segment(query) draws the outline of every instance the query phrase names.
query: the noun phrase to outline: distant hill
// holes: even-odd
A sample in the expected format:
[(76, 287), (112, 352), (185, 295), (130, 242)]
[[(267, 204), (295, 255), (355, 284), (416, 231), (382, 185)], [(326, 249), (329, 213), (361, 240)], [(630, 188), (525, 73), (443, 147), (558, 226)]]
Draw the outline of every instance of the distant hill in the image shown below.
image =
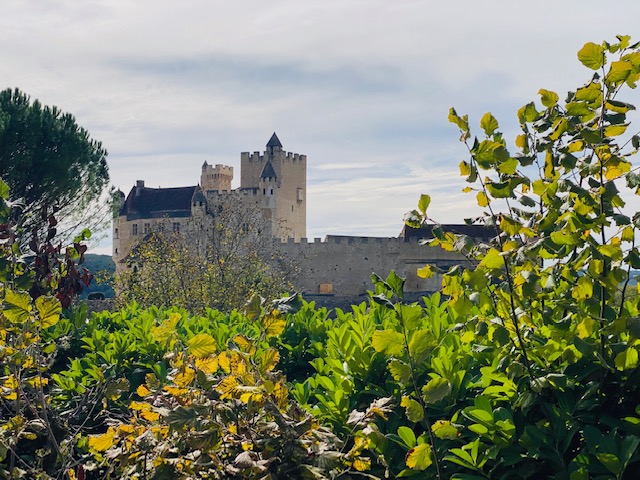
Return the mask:
[[(113, 276), (115, 272), (115, 264), (110, 255), (89, 254), (85, 254), (85, 260), (82, 266), (88, 269), (95, 277), (90, 286), (83, 291), (80, 297), (84, 299), (91, 293), (96, 292), (100, 292), (104, 294), (107, 299), (116, 296), (112, 286)], [(99, 284), (96, 278), (103, 281)], [(108, 279), (107, 283), (103, 279)]]

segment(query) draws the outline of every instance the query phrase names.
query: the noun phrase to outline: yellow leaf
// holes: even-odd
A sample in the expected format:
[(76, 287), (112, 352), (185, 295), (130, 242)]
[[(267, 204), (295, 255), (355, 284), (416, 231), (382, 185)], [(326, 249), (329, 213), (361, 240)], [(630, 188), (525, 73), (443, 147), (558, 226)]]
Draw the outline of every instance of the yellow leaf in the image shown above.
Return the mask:
[(219, 367), (226, 373), (230, 373), (231, 370), (230, 363), (229, 359), (226, 352), (224, 351), (218, 355), (218, 359)]
[(355, 459), (354, 460), (352, 465), (355, 470), (363, 472), (369, 470), (371, 467), (371, 459), (364, 457), (359, 457)]
[(578, 333), (579, 338), (584, 339), (589, 337), (597, 330), (598, 326), (598, 322), (590, 317), (587, 317), (581, 322), (577, 325), (576, 329), (577, 335)]
[(156, 340), (161, 343), (166, 342), (175, 332), (176, 327), (178, 322), (181, 318), (181, 315), (177, 313), (172, 313), (162, 324), (158, 326), (151, 329), (151, 336)]
[(117, 432), (119, 434), (127, 435), (130, 434), (134, 433), (135, 429), (132, 424), (121, 424), (123, 425), (118, 425)]
[(584, 149), (584, 142), (581, 140), (577, 140), (570, 143), (569, 144), (567, 150), (568, 153), (572, 153), (576, 152), (581, 151)]
[(262, 354), (260, 361), (262, 368), (262, 372), (268, 372), (273, 370), (280, 360), (280, 356), (277, 350), (273, 349), (274, 348), (270, 348), (265, 351)]
[(201, 371), (207, 374), (213, 374), (218, 370), (219, 362), (218, 358), (214, 356), (204, 358), (199, 358), (195, 360), (195, 365), (196, 369)]
[(48, 384), (48, 380), (47, 378), (37, 377), (33, 377), (26, 380), (25, 381), (26, 383), (32, 387), (37, 388)]
[(250, 352), (254, 350), (254, 346), (252, 342), (244, 335), (240, 334), (233, 336), (232, 340), (238, 347), (239, 349), (244, 351), (246, 352)]
[(406, 415), (408, 420), (415, 423), (421, 422), (424, 418), (424, 411), (422, 407), (418, 401), (407, 396), (403, 396), (401, 400), (401, 407), (405, 408)]
[(429, 467), (432, 463), (431, 454), (431, 449), (430, 444), (424, 443), (418, 445), (410, 450), (409, 451), (405, 459), (406, 466), (412, 469), (418, 470), (422, 471)]
[(421, 278), (427, 279), (433, 277), (434, 273), (433, 269), (432, 269), (431, 265), (428, 264), (423, 267), (417, 270), (417, 276)]
[(235, 391), (238, 386), (238, 382), (234, 376), (227, 376), (219, 383), (216, 389), (221, 395), (220, 400), (229, 399), (233, 398)]
[(184, 371), (179, 373), (174, 379), (174, 382), (179, 386), (184, 387), (190, 384), (195, 378), (195, 370), (190, 367), (186, 367)]
[(113, 446), (115, 442), (115, 435), (116, 433), (114, 427), (109, 427), (106, 433), (99, 435), (91, 435), (89, 438), (89, 447), (95, 451), (99, 452), (103, 452), (107, 450)]
[(143, 410), (145, 411), (141, 411), (140, 415), (146, 420), (150, 422), (155, 422), (159, 419), (160, 415), (156, 412), (149, 410)]
[(171, 386), (167, 385), (167, 386), (163, 387), (163, 390), (175, 397), (180, 397), (184, 395), (188, 392), (188, 389)]
[(472, 342), (475, 338), (475, 336), (474, 332), (470, 331), (466, 331), (460, 338), (463, 343), (468, 344)]
[(146, 402), (142, 402), (132, 401), (129, 406), (130, 409), (136, 411), (140, 411), (149, 410), (152, 408), (150, 404)]
[(150, 394), (152, 392), (143, 384), (142, 384), (136, 389), (136, 393), (141, 397), (144, 397)]
[(274, 310), (271, 314), (265, 315), (261, 320), (261, 325), (263, 329), (266, 336), (269, 337), (280, 335), (283, 332), (286, 325), (286, 321), (284, 317), (282, 317), (278, 311)]
[(482, 192), (478, 192), (477, 197), (476, 195), (478, 205), (482, 207), (485, 207), (489, 205), (489, 200), (485, 193), (481, 191)]
[(186, 343), (188, 344), (190, 353), (199, 358), (206, 357), (215, 353), (216, 351), (216, 342), (214, 338), (210, 335), (206, 333), (202, 333), (194, 336)]

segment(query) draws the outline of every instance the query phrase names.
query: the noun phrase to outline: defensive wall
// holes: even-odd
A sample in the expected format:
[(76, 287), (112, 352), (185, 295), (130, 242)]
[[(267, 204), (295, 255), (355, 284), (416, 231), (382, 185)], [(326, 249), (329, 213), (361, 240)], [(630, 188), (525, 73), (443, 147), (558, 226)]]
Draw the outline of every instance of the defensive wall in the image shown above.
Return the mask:
[(365, 299), (367, 290), (372, 290), (371, 274), (375, 273), (384, 278), (393, 270), (402, 277), (406, 278), (405, 292), (418, 294), (429, 293), (438, 290), (441, 284), (441, 275), (435, 275), (428, 279), (417, 277), (417, 270), (426, 264), (430, 264), (445, 270), (456, 264), (466, 264), (466, 259), (458, 253), (446, 251), (440, 248), (420, 244), (417, 239), (407, 240), (400, 237), (372, 237), (328, 236), (323, 240), (317, 237), (311, 241), (304, 238), (297, 242), (290, 238), (288, 242), (274, 243), (274, 249), (281, 257), (293, 262), (298, 270), (296, 275), (291, 279), (295, 289), (311, 300), (317, 300), (319, 304), (330, 306), (333, 297), (343, 303), (345, 299), (350, 299), (356, 303)]

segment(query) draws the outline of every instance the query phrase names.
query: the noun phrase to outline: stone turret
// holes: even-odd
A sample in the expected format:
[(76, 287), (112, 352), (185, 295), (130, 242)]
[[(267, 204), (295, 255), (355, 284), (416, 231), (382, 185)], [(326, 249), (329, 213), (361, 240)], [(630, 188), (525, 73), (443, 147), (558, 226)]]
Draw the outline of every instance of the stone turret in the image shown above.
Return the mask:
[(222, 191), (231, 192), (231, 185), (233, 178), (233, 167), (218, 164), (214, 166), (210, 165), (205, 161), (202, 167), (201, 180), (200, 184), (203, 191), (215, 191), (224, 192)]

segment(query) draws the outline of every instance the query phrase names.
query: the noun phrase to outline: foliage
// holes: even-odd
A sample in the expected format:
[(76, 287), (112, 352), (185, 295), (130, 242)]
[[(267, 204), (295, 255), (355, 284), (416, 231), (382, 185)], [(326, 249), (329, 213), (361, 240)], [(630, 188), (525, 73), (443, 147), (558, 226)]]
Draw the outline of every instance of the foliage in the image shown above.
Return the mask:
[[(518, 154), (511, 155), (491, 113), (481, 119), (484, 138), (472, 140), (467, 118), (451, 113), (471, 156), (460, 168), (486, 212), (479, 219), (496, 230), (494, 239), (483, 244), (435, 229), (431, 246), (458, 251), (473, 261), (473, 268), (454, 267), (443, 274), (442, 291), (418, 304), (404, 302), (404, 279), (392, 272), (384, 279), (374, 274), (370, 302), (330, 314), (293, 296), (267, 306), (257, 294), (239, 311), (221, 312), (205, 308), (199, 316), (177, 307), (141, 309), (134, 303), (117, 312), (87, 315), (81, 308), (60, 319), (58, 302), (44, 295), (34, 300), (14, 286), (30, 276), (15, 260), (14, 249), (2, 243), (4, 276), (15, 283), (4, 288), (0, 321), (2, 349), (0, 461), (4, 476), (91, 478), (446, 478), (469, 480), (491, 478), (632, 479), (640, 464), (639, 295), (630, 295), (629, 276), (640, 260), (635, 238), (640, 214), (624, 215), (623, 185), (637, 192), (640, 184), (630, 160), (640, 144), (637, 135), (619, 143), (631, 106), (617, 98), (623, 85), (633, 86), (640, 77), (640, 48), (621, 36), (617, 44), (587, 44), (577, 56), (586, 67), (600, 71), (561, 104), (555, 92), (540, 90), (542, 109), (531, 102), (518, 112), (523, 134), (516, 139)], [(407, 221), (419, 224), (428, 220), (429, 195), (423, 195)], [(11, 228), (2, 227), (3, 238), (13, 238)], [(420, 274), (428, 276), (436, 269), (425, 265)]]
[[(542, 109), (530, 102), (517, 112), (522, 133), (515, 139), (517, 153), (512, 156), (494, 118), (489, 112), (479, 122), (485, 137), (471, 139), (468, 118), (451, 110), (449, 119), (458, 126), (471, 158), (459, 166), (485, 213), (478, 219), (497, 230), (493, 241), (476, 246), (470, 238), (444, 233), (436, 227), (431, 245), (460, 252), (478, 261), (475, 269), (453, 269), (444, 275), (442, 292), (448, 296), (449, 313), (461, 317), (462, 340), (471, 359), (456, 362), (443, 377), (452, 387), (444, 396), (457, 406), (448, 421), (461, 424), (461, 437), (446, 441), (451, 445), (440, 459), (463, 467), (463, 474), (494, 478), (508, 476), (515, 468), (521, 477), (588, 478), (627, 478), (638, 467), (640, 438), (638, 428), (638, 297), (626, 295), (630, 269), (638, 268), (640, 256), (636, 241), (639, 214), (624, 214), (623, 186), (638, 193), (639, 179), (630, 161), (640, 144), (638, 135), (623, 136), (629, 126), (627, 115), (634, 107), (619, 98), (625, 87), (634, 88), (640, 77), (640, 44), (631, 45), (629, 37), (619, 36), (617, 43), (587, 44), (578, 53), (579, 60), (594, 72), (586, 84), (568, 94), (563, 103), (553, 91), (540, 89)], [(464, 375), (466, 388), (475, 387), (464, 399), (456, 398), (454, 377)], [(418, 222), (428, 220), (426, 208), (420, 207), (409, 216)], [(480, 371), (480, 376), (467, 366), (470, 360)], [(442, 449), (435, 441), (436, 458)]]
[(111, 256), (107, 255), (93, 254), (88, 253), (84, 257), (84, 265), (94, 276), (94, 281), (88, 287), (84, 289), (80, 298), (85, 298), (92, 293), (100, 293), (104, 294), (106, 298), (111, 298), (115, 297), (115, 292), (113, 288), (113, 284), (115, 273), (115, 265)]
[(9, 186), (0, 179), (0, 340), (0, 397), (2, 401), (0, 409), (0, 476), (14, 478), (18, 477), (41, 478), (44, 472), (63, 472), (71, 461), (74, 444), (70, 441), (79, 429), (64, 430), (63, 425), (65, 414), (71, 414), (74, 419), (78, 409), (56, 410), (47, 395), (51, 378), (46, 372), (50, 363), (54, 360), (57, 348), (55, 339), (47, 333), (59, 323), (63, 304), (67, 306), (90, 280), (90, 274), (85, 270), (76, 268), (76, 261), (81, 262), (85, 247), (81, 241), (90, 234), (87, 230), (76, 238), (72, 247), (68, 247), (62, 256), (62, 247), (51, 244), (56, 223), (54, 216), (48, 216), (48, 231), (43, 241), (35, 234), (29, 243), (30, 255), (23, 254), (17, 223), (19, 219), (21, 203), (9, 201)]
[[(291, 277), (293, 265), (276, 254), (271, 247), (273, 240), (268, 229), (269, 224), (257, 206), (234, 201), (235, 199), (221, 203), (217, 208), (214, 222), (209, 224), (208, 217), (200, 218), (195, 217), (190, 227), (196, 231), (192, 236), (189, 231), (174, 233), (167, 227), (152, 232), (144, 237), (132, 250), (128, 258), (129, 269), (120, 273), (116, 282), (119, 303), (123, 305), (133, 300), (145, 306), (182, 306), (193, 312), (204, 312), (206, 307), (227, 311), (240, 307), (255, 293), (272, 300), (280, 296), (290, 288), (287, 278)], [(199, 244), (195, 239), (204, 239)]]
[(23, 226), (30, 234), (33, 228), (47, 229), (47, 216), (41, 213), (43, 208), (54, 209), (60, 225), (56, 226), (59, 234), (76, 234), (79, 225), (94, 228), (108, 220), (109, 209), (100, 198), (108, 184), (109, 179), (106, 158), (107, 153), (100, 143), (90, 138), (86, 130), (77, 125), (73, 116), (62, 112), (56, 107), (43, 106), (38, 100), (33, 101), (19, 89), (0, 91), (0, 172), (12, 191), (13, 198), (21, 198), (25, 205)]

